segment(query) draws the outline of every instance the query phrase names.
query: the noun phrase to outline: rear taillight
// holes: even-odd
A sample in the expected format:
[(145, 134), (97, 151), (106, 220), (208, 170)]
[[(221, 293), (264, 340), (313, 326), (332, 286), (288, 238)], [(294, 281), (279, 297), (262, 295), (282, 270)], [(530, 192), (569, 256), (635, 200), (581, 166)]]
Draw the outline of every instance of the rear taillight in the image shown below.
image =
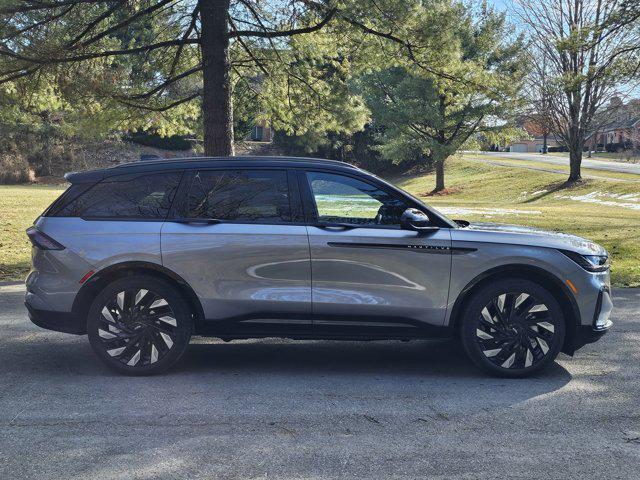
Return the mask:
[(43, 250), (63, 250), (65, 247), (47, 235), (40, 231), (36, 227), (32, 227), (27, 228), (26, 233), (29, 238), (31, 242), (34, 246)]

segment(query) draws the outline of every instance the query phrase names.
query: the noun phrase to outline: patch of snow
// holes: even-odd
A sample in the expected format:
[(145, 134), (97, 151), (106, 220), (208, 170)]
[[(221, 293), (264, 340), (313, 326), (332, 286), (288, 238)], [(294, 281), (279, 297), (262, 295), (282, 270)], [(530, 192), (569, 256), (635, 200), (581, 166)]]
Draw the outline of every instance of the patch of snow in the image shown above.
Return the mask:
[(640, 194), (618, 194), (617, 198), (626, 200), (639, 201), (640, 201)]
[(437, 207), (439, 211), (447, 215), (482, 215), (487, 217), (511, 215), (538, 215), (543, 213), (541, 211), (533, 210), (524, 210), (500, 208), (485, 208), (463, 207)]
[[(640, 210), (640, 194), (618, 194), (606, 192), (595, 191), (582, 195), (555, 195), (555, 198), (566, 199), (586, 203), (591, 203), (628, 209), (636, 210)], [(616, 201), (618, 200), (625, 200), (623, 201)]]
[(542, 190), (536, 191), (531, 194), (533, 196), (541, 194), (548, 192), (548, 190), (544, 189)]

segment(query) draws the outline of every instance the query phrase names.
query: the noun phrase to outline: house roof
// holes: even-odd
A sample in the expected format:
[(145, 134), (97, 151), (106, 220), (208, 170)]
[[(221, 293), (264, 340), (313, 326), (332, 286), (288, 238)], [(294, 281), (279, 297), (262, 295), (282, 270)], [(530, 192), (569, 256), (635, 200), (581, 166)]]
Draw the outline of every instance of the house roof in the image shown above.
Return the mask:
[(594, 124), (600, 127), (595, 127), (598, 131), (603, 132), (622, 129), (627, 129), (635, 127), (640, 121), (640, 100), (633, 100), (625, 104), (612, 102), (609, 107), (599, 114)]
[(607, 124), (600, 128), (600, 131), (608, 131), (615, 130), (632, 128), (636, 126), (640, 121), (640, 114), (638, 114), (622, 120), (615, 121)]

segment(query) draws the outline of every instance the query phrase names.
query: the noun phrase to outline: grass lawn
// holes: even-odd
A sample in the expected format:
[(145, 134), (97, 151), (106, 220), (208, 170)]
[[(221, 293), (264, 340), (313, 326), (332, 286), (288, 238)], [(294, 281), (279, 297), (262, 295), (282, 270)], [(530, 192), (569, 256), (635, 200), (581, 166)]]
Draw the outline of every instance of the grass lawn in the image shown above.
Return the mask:
[[(611, 179), (590, 179), (571, 189), (561, 188), (566, 177), (565, 173), (550, 173), (507, 166), (491, 165), (463, 157), (448, 159), (445, 178), (448, 189), (447, 195), (428, 195), (435, 183), (433, 175), (400, 176), (390, 180), (431, 204), (453, 218), (525, 225), (572, 233), (591, 239), (605, 246), (612, 255), (612, 281), (616, 286), (640, 286), (640, 181), (640, 176), (620, 174)], [(23, 279), (29, 267), (30, 245), (24, 232), (32, 222), (62, 191), (61, 186), (0, 186), (0, 280)], [(612, 172), (593, 171), (594, 175), (614, 176)]]
[(29, 269), (31, 245), (26, 235), (25, 231), (53, 200), (62, 193), (65, 187), (59, 186), (20, 185), (14, 186), (0, 185), (0, 280), (9, 280), (24, 279)]
[[(532, 169), (561, 174), (559, 178), (564, 178), (569, 176), (569, 163), (568, 158), (566, 165), (561, 165), (546, 163), (541, 161), (529, 160), (520, 160), (503, 157), (497, 157), (489, 155), (485, 155), (465, 154), (464, 159), (471, 160), (477, 159), (478, 161), (506, 166), (522, 167), (528, 167)], [(640, 175), (637, 174), (587, 168), (583, 166), (581, 172), (583, 178), (590, 178), (608, 180), (621, 180), (638, 183), (640, 184)]]

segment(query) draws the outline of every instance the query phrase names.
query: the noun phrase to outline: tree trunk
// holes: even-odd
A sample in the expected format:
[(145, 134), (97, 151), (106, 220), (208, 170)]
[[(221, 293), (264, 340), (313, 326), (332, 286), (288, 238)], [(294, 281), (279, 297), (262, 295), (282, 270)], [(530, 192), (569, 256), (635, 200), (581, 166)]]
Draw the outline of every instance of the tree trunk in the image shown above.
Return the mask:
[(578, 151), (570, 151), (570, 171), (569, 182), (575, 182), (581, 180), (581, 172), (582, 150)]
[(438, 192), (445, 189), (444, 176), (444, 159), (436, 162), (435, 166), (436, 178), (436, 184), (434, 192)]
[(228, 54), (229, 45), (227, 20), (230, 0), (199, 0), (201, 23), (201, 50), (203, 62), (203, 90), (202, 101), (204, 144), (204, 154), (211, 156), (229, 156), (234, 154), (233, 143), (233, 117), (229, 59)]
[[(446, 123), (446, 99), (445, 95), (441, 94), (439, 96), (439, 112), (440, 128), (438, 131), (437, 140), (440, 146), (444, 147), (447, 142), (445, 127)], [(436, 156), (435, 166), (436, 174), (436, 184), (434, 192), (438, 192), (444, 190), (445, 186), (444, 181), (444, 162), (447, 157), (443, 152), (439, 152)]]
[(547, 154), (548, 152), (548, 135), (546, 132), (543, 136), (543, 147), (542, 152), (543, 154)]
[(581, 166), (584, 142), (584, 135), (578, 125), (578, 121), (574, 121), (569, 128), (567, 138), (567, 146), (569, 151), (570, 167), (570, 174), (568, 180), (569, 183), (577, 182), (581, 180)]
[(576, 141), (572, 141), (569, 145), (570, 171), (568, 182), (576, 182), (581, 180), (581, 174), (582, 148), (582, 144)]

